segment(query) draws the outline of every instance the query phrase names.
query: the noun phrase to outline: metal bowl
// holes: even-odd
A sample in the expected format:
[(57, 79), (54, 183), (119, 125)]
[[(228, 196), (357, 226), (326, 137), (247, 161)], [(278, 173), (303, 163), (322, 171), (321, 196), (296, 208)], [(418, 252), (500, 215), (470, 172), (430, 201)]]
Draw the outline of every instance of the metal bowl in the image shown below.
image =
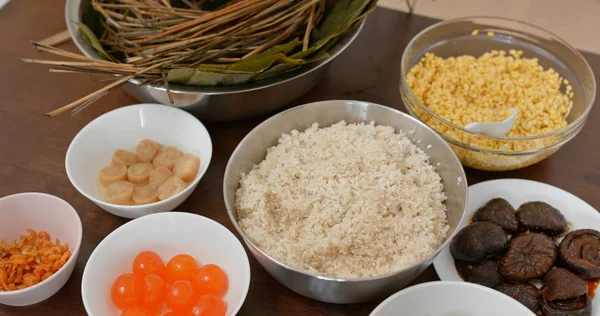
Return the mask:
[[(269, 273), (282, 284), (299, 294), (319, 301), (342, 304), (364, 302), (384, 297), (405, 287), (428, 267), (443, 247), (453, 238), (464, 216), (467, 204), (467, 185), (464, 171), (458, 159), (444, 139), (426, 125), (406, 114), (391, 108), (371, 103), (355, 101), (322, 101), (308, 104), (289, 109), (270, 118), (253, 129), (240, 143), (231, 156), (225, 171), (223, 187), (225, 204), (231, 220), (254, 256)], [(448, 220), (450, 228), (447, 240), (430, 256), (404, 269), (382, 276), (366, 278), (334, 278), (309, 274), (295, 269), (273, 258), (252, 243), (238, 224), (235, 205), (236, 193), (242, 173), (248, 173), (254, 165), (260, 163), (266, 156), (267, 149), (275, 145), (282, 134), (287, 133), (295, 129), (301, 131), (306, 129), (316, 122), (321, 126), (329, 126), (342, 120), (353, 123), (374, 121), (377, 125), (385, 125), (394, 127), (396, 131), (405, 130), (413, 138), (415, 144), (428, 154), (431, 164), (435, 165), (441, 177), (447, 197), (446, 201)]]
[[(251, 83), (225, 86), (192, 86), (176, 84), (169, 85), (174, 101), (173, 105), (170, 102), (164, 85), (140, 86), (138, 80), (131, 80), (123, 86), (126, 92), (138, 100), (145, 103), (157, 103), (179, 107), (193, 114), (201, 119), (216, 121), (228, 121), (245, 119), (270, 113), (287, 105), (291, 102), (305, 94), (315, 86), (326, 70), (326, 65), (346, 49), (354, 41), (364, 25), (364, 21), (359, 26), (341, 38), (329, 51), (331, 57), (305, 66), (300, 69), (271, 78)], [(82, 2), (91, 0), (66, 0), (66, 22), (71, 38), (82, 53), (86, 56), (101, 59), (100, 55), (80, 36), (77, 25), (73, 22), (80, 23), (82, 18)]]

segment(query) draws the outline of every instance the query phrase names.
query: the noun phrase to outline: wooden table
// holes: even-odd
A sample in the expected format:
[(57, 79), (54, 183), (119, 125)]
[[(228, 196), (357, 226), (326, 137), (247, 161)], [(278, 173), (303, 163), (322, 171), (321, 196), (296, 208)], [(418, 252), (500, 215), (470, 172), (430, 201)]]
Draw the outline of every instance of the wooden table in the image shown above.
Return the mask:
[[(87, 75), (50, 74), (45, 66), (28, 65), (17, 62), (18, 57), (41, 58), (42, 54), (32, 50), (28, 41), (39, 40), (65, 29), (63, 1), (51, 0), (21, 0), (10, 2), (0, 13), (0, 180), (0, 196), (29, 191), (47, 192), (65, 199), (78, 211), (84, 226), (83, 242), (75, 271), (65, 287), (54, 296), (39, 304), (27, 307), (0, 306), (0, 315), (84, 315), (85, 311), (81, 300), (80, 285), (84, 266), (95, 246), (108, 234), (127, 221), (103, 211), (77, 192), (65, 175), (64, 156), (69, 143), (79, 130), (94, 118), (119, 106), (137, 102), (120, 90), (109, 95), (73, 118), (67, 114), (53, 119), (41, 115), (46, 112), (68, 103), (104, 85)], [(418, 32), (437, 21), (431, 19), (379, 8), (372, 14), (355, 43), (332, 63), (326, 77), (318, 86), (292, 105), (327, 99), (353, 99), (373, 102), (404, 110), (399, 91), (400, 58), (407, 43)], [(541, 181), (570, 191), (595, 207), (600, 208), (600, 150), (598, 141), (600, 133), (600, 111), (594, 109), (580, 134), (552, 157), (534, 166), (519, 171), (498, 173), (467, 170), (469, 184), (496, 178), (521, 178)], [(250, 255), (252, 277), (250, 291), (239, 315), (367, 315), (380, 302), (352, 305), (336, 305), (317, 302), (295, 294), (269, 276)], [(178, 210), (196, 213), (215, 219), (234, 231), (226, 213), (221, 191), (223, 174), (229, 156), (246, 133), (267, 117), (233, 123), (205, 123), (213, 139), (214, 155), (210, 167), (194, 193)], [(584, 54), (594, 70), (600, 74), (600, 55)], [(438, 280), (431, 266), (415, 283)], [(64, 45), (67, 49), (76, 50), (72, 42)]]

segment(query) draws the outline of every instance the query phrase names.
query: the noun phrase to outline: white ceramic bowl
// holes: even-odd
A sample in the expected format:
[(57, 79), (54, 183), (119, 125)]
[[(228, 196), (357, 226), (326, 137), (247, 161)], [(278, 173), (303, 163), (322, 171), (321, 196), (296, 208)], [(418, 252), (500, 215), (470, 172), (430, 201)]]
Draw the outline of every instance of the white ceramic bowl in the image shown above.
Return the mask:
[[(100, 116), (84, 127), (73, 139), (67, 151), (65, 164), (68, 177), (75, 188), (82, 194), (103, 209), (115, 215), (127, 218), (135, 218), (154, 213), (171, 211), (185, 201), (191, 194), (208, 168), (212, 154), (212, 144), (210, 136), (202, 123), (189, 113), (179, 109), (156, 104), (137, 104), (116, 109)], [(134, 151), (138, 143), (145, 138), (150, 138), (164, 145), (176, 147), (184, 153), (192, 153), (198, 156), (201, 162), (200, 169), (192, 183), (180, 193), (166, 200), (146, 205), (118, 205), (105, 202), (102, 198), (98, 181), (98, 172), (110, 162), (113, 152), (118, 149), (126, 149)]]
[(250, 267), (247, 255), (241, 243), (227, 228), (212, 220), (196, 214), (176, 212), (154, 214), (136, 219), (125, 224), (108, 235), (96, 248), (91, 255), (84, 270), (82, 285), (82, 297), (86, 311), (91, 316), (119, 315), (118, 310), (112, 303), (110, 297), (110, 289), (114, 280), (122, 273), (131, 273), (133, 260), (140, 252), (148, 250), (156, 252), (166, 262), (175, 255), (185, 253), (194, 256), (200, 265), (215, 264), (221, 267), (227, 275), (229, 280), (229, 288), (224, 298), (228, 308), (227, 315), (235, 315), (241, 307), (246, 297), (250, 283)]
[(27, 227), (38, 231), (43, 230), (48, 232), (53, 241), (57, 238), (63, 243), (68, 243), (71, 256), (62, 268), (49, 278), (33, 286), (20, 290), (4, 292), (0, 292), (0, 304), (15, 306), (24, 306), (38, 303), (52, 296), (62, 288), (70, 277), (76, 264), (83, 235), (81, 220), (73, 207), (63, 200), (57, 197), (42, 193), (21, 193), (0, 198), (0, 240), (6, 238), (7, 242), (11, 243), (21, 235), (28, 235)]
[(535, 316), (535, 314), (517, 301), (502, 293), (479, 285), (465, 282), (439, 281), (420, 284), (407, 288), (391, 296), (383, 301), (369, 316), (396, 316), (401, 315), (422, 316)]

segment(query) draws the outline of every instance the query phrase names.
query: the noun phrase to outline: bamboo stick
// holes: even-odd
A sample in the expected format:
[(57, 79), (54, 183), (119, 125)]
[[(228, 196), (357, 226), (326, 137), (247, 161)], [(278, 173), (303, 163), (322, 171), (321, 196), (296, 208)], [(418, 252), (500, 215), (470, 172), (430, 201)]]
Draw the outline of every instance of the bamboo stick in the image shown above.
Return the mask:
[(37, 42), (41, 44), (41, 45), (50, 46), (54, 46), (66, 42), (70, 40), (70, 34), (68, 30), (63, 31), (46, 38), (39, 41)]
[(102, 88), (77, 100), (58, 109), (50, 112), (46, 114), (47, 116), (54, 117), (66, 111), (86, 102), (87, 101), (94, 98), (94, 97), (112, 89), (120, 86), (128, 81), (132, 79), (137, 75), (142, 74), (150, 70), (155, 69), (165, 64), (163, 63), (157, 64), (147, 68), (141, 70), (134, 75), (125, 76), (121, 79)]

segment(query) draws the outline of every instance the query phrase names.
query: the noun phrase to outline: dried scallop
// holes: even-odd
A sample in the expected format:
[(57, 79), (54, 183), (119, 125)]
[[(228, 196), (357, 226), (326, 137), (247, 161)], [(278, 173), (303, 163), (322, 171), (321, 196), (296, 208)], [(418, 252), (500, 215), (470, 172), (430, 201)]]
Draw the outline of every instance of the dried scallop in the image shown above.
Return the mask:
[(106, 187), (106, 201), (110, 203), (123, 205), (127, 205), (131, 204), (134, 190), (134, 185), (126, 181), (119, 181), (111, 184)]
[(151, 162), (157, 153), (161, 149), (161, 145), (153, 140), (149, 139), (144, 139), (137, 145), (136, 149), (136, 153), (140, 161), (145, 162)]
[(151, 172), (149, 176), (149, 186), (155, 190), (168, 179), (174, 176), (173, 175), (173, 174), (168, 168), (164, 167), (158, 167)]
[(189, 153), (185, 155), (174, 146), (163, 147), (152, 139), (144, 139), (138, 143), (134, 153), (130, 151), (120, 149), (115, 151), (112, 158), (111, 165), (101, 170), (100, 175), (100, 183), (102, 184), (105, 200), (110, 203), (124, 205), (144, 205), (167, 199), (183, 191), (187, 186), (187, 182), (193, 181), (200, 169), (200, 160), (198, 156)]
[(160, 185), (157, 191), (158, 197), (160, 200), (164, 200), (177, 194), (184, 190), (188, 186), (184, 181), (177, 177), (173, 176), (165, 181), (164, 183)]
[(165, 167), (169, 169), (172, 169), (175, 163), (182, 155), (180, 151), (174, 146), (167, 147), (163, 147), (156, 155), (153, 160), (153, 164), (155, 168), (161, 167)]
[(145, 186), (139, 186), (134, 188), (133, 197), (133, 201), (135, 205), (140, 205), (153, 203), (159, 201), (156, 191), (148, 185), (143, 185)]
[(127, 170), (127, 178), (131, 183), (138, 184), (143, 184), (148, 182), (150, 174), (153, 170), (153, 166), (149, 163), (135, 163), (130, 166)]
[(173, 174), (178, 177), (184, 181), (189, 182), (193, 181), (197, 174), (199, 170), (200, 166), (200, 159), (196, 155), (188, 153), (179, 158), (175, 163), (173, 169)]
[(125, 150), (119, 149), (114, 152), (112, 160), (113, 164), (125, 164), (123, 165), (129, 166), (133, 164), (138, 162), (138, 158), (136, 154), (132, 152)]
[(127, 176), (127, 167), (123, 164), (113, 164), (101, 170), (99, 176), (99, 180), (102, 184), (107, 185), (119, 181), (126, 180)]

